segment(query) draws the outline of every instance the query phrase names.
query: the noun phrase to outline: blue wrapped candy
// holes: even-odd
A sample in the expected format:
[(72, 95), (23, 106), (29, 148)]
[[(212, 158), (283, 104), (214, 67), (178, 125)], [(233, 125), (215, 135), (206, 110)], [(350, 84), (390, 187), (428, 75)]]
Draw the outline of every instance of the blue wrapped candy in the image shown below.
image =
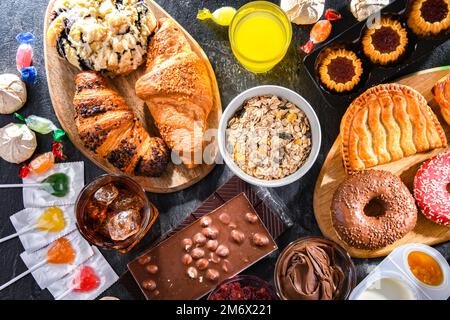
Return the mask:
[(19, 43), (24, 44), (33, 44), (35, 40), (35, 36), (32, 33), (28, 32), (20, 32), (16, 37), (16, 39)]
[(31, 67), (26, 67), (20, 70), (22, 80), (28, 84), (33, 85), (37, 82), (37, 72), (35, 67), (33, 66), (29, 66)]

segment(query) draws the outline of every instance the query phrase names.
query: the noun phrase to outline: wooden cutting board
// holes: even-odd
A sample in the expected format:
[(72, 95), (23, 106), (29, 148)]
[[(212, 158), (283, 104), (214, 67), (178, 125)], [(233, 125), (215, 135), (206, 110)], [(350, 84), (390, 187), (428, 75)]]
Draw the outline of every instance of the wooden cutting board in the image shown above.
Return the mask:
[[(346, 174), (343, 167), (340, 146), (340, 137), (338, 137), (331, 149), (325, 161), (315, 186), (314, 197), (314, 206), (315, 216), (323, 235), (337, 242), (345, 248), (353, 258), (373, 258), (387, 255), (394, 249), (399, 246), (404, 244), (417, 242), (432, 245), (444, 242), (450, 240), (450, 228), (438, 225), (425, 218), (420, 212), (419, 214), (417, 224), (415, 228), (403, 238), (391, 245), (381, 249), (371, 251), (352, 248), (339, 239), (332, 225), (331, 214), (330, 208), (333, 195), (338, 186), (346, 179)], [(450, 128), (443, 119), (433, 98), (431, 90), (435, 83), (446, 75), (450, 73), (450, 66), (446, 66), (419, 72), (400, 79), (395, 82), (410, 86), (420, 92), (427, 100), (437, 115), (450, 141)], [(447, 148), (419, 154), (387, 164), (374, 167), (373, 169), (387, 170), (399, 176), (412, 192), (413, 178), (421, 163), (430, 158), (450, 148)]]
[[(74, 121), (74, 110), (72, 102), (75, 90), (74, 77), (79, 71), (65, 60), (61, 59), (55, 49), (47, 46), (44, 40), (45, 65), (48, 85), (54, 110), (61, 125), (74, 145), (88, 158), (98, 166), (107, 172), (120, 174), (121, 172), (106, 161), (90, 152), (84, 147), (79, 137)], [(188, 169), (181, 165), (170, 164), (164, 174), (158, 178), (131, 176), (147, 191), (159, 193), (168, 193), (178, 191), (193, 185), (204, 177), (213, 169), (214, 165), (203, 164), (194, 169)], [(138, 98), (135, 93), (135, 82), (144, 72), (144, 66), (126, 76), (121, 76), (109, 80), (110, 84), (125, 98), (127, 102), (134, 110), (137, 116), (151, 134), (157, 134), (152, 118), (143, 101)], [(179, 25), (186, 35), (193, 49), (206, 63), (213, 86), (214, 104), (207, 121), (207, 129), (218, 128), (222, 110), (219, 90), (214, 71), (205, 53), (193, 37)], [(152, 0), (145, 0), (148, 6), (153, 12), (157, 19), (164, 17), (172, 17)], [(207, 147), (208, 152), (214, 160), (218, 154), (218, 147), (215, 139)], [(44, 25), (44, 36), (49, 24), (49, 17), (55, 0), (50, 0), (47, 10)]]

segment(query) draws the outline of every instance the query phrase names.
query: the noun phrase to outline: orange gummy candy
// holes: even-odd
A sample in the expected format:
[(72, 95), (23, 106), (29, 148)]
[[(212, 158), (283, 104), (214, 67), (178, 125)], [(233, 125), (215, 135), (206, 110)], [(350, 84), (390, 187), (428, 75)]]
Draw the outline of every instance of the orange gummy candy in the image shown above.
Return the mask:
[(75, 258), (75, 252), (70, 242), (65, 238), (61, 238), (52, 243), (48, 250), (47, 255), (47, 262), (53, 264), (70, 264), (74, 262)]
[(55, 160), (54, 156), (52, 152), (47, 152), (37, 157), (30, 162), (30, 168), (32, 172), (39, 174), (43, 173), (49, 170), (54, 166)]

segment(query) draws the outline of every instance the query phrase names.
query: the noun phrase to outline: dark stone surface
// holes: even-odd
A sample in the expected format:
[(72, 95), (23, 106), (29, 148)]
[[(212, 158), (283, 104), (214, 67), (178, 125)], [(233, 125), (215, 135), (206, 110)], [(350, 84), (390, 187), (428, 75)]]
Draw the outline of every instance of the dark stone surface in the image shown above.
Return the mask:
[[(230, 51), (227, 34), (227, 29), (216, 26), (209, 22), (199, 22), (195, 18), (198, 9), (206, 6), (212, 9), (225, 5), (232, 5), (237, 7), (249, 1), (240, 1), (156, 0), (195, 37), (210, 58), (215, 70), (221, 91), (223, 107), (227, 105), (232, 98), (247, 88), (264, 84), (275, 84), (293, 89), (305, 97), (315, 109), (323, 127), (323, 139), (321, 151), (316, 163), (310, 172), (299, 181), (291, 185), (269, 191), (283, 199), (288, 209), (287, 213), (294, 221), (294, 226), (278, 240), (280, 249), (297, 238), (310, 235), (321, 235), (313, 214), (312, 200), (314, 184), (322, 164), (339, 131), (339, 119), (344, 110), (337, 110), (326, 103), (310, 80), (301, 64), (302, 55), (294, 48), (307, 40), (309, 31), (307, 27), (294, 27), (293, 44), (286, 58), (272, 71), (263, 75), (254, 75), (243, 69), (236, 61)], [(1, 0), (0, 5), (0, 73), (9, 72), (16, 73), (14, 59), (17, 47), (15, 39), (16, 34), (22, 31), (32, 31), (37, 37), (34, 62), (39, 72), (39, 83), (30, 89), (27, 105), (20, 111), (25, 115), (36, 114), (57, 121), (52, 108), (45, 77), (43, 50), (43, 20), (48, 0)], [(223, 165), (218, 165), (210, 175), (194, 186), (178, 193), (166, 195), (148, 194), (150, 200), (154, 202), (160, 211), (160, 217), (147, 237), (134, 249), (128, 254), (124, 255), (109, 251), (103, 252), (107, 259), (120, 276), (126, 269), (126, 263), (137, 255), (161, 234), (175, 226), (205, 199), (231, 176), (231, 172)], [(17, 238), (2, 244), (0, 248), (0, 284), (25, 271), (25, 266), (19, 256), (23, 249)], [(21, 190), (0, 190), (0, 236), (5, 236), (15, 232), (8, 217), (23, 208)], [(0, 299), (50, 299), (51, 296), (47, 290), (41, 291), (30, 275), (0, 292)], [(450, 43), (447, 42), (432, 53), (423, 61), (404, 73), (450, 64)], [(65, 149), (71, 161), (81, 160), (85, 162), (85, 178), (88, 183), (103, 172), (85, 158), (67, 140)], [(276, 254), (245, 271), (271, 281)], [(16, 183), (20, 181), (17, 175), (18, 166), (1, 161), (0, 166), (1, 183)], [(355, 259), (359, 281), (380, 262), (380, 259)], [(124, 299), (133, 298), (121, 284), (116, 284), (105, 293)], [(37, 153), (49, 150), (51, 142), (50, 137), (38, 136), (39, 147)], [(450, 244), (435, 246), (442, 253), (450, 259)], [(343, 8), (348, 1), (327, 1), (329, 7)], [(0, 126), (16, 120), (11, 116), (1, 115)], [(347, 17), (349, 12), (343, 9)]]

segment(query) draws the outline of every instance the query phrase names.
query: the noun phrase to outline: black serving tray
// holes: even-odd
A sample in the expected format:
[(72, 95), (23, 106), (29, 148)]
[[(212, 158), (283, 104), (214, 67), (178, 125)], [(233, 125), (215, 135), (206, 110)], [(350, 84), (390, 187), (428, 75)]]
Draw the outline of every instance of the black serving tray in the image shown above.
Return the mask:
[[(357, 23), (349, 28), (343, 30), (335, 37), (328, 41), (316, 46), (315, 50), (304, 58), (303, 62), (310, 77), (329, 104), (333, 107), (346, 109), (355, 98), (368, 89), (378, 84), (386, 82), (397, 77), (402, 70), (416, 63), (423, 57), (430, 53), (437, 47), (447, 41), (450, 37), (450, 32), (447, 30), (438, 36), (423, 38), (416, 36), (408, 27), (406, 22), (410, 6), (414, 1), (402, 0), (397, 0), (392, 3), (381, 10), (381, 14), (391, 16), (401, 22), (408, 32), (408, 44), (405, 54), (393, 65), (383, 66), (372, 63), (365, 55), (362, 49), (361, 39), (366, 29), (367, 19)], [(362, 62), (363, 66), (363, 74), (359, 83), (352, 91), (341, 93), (334, 92), (322, 85), (318, 75), (318, 67), (321, 59), (324, 55), (326, 50), (340, 47), (346, 48), (355, 52)]]

